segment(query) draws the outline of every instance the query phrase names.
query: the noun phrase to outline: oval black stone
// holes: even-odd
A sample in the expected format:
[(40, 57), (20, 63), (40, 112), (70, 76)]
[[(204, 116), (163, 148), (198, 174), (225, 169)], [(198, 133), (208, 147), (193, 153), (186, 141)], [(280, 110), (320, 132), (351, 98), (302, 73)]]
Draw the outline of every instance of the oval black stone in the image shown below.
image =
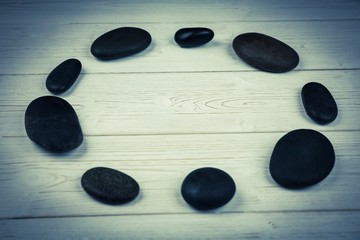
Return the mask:
[(27, 108), (25, 114), (25, 127), (28, 137), (37, 144), (52, 152), (64, 152), (72, 150), (80, 146), (83, 140), (83, 134), (75, 111), (69, 103), (63, 99), (53, 96), (43, 96), (32, 101)]
[(188, 48), (195, 47), (205, 44), (212, 40), (214, 36), (214, 33), (211, 29), (207, 28), (199, 27), (195, 27), (197, 28), (184, 28), (180, 29), (175, 33), (174, 38), (174, 39), (178, 45), (184, 48)]
[(132, 55), (140, 52), (147, 48), (150, 44), (152, 40), (151, 35), (145, 30), (140, 28), (130, 27), (122, 27), (110, 31), (102, 35), (96, 39), (93, 43), (91, 47), (91, 52), (95, 57), (99, 59), (106, 60), (120, 58)]
[(110, 204), (122, 204), (127, 203), (133, 200), (138, 196), (140, 189), (139, 185), (133, 178), (126, 174), (117, 170), (109, 168), (101, 167), (97, 167), (86, 171), (83, 175), (81, 179), (81, 184), (84, 190), (90, 195), (96, 199), (102, 202)]
[(250, 65), (256, 68), (266, 71), (276, 73), (280, 73), (289, 71), (293, 69), (298, 65), (299, 61), (299, 56), (295, 50), (286, 44), (272, 37), (263, 34), (257, 33), (245, 33), (237, 36), (233, 41), (232, 45), (235, 52), (241, 59)]
[(332, 95), (327, 88), (323, 85), (319, 83), (315, 82), (311, 82), (304, 85), (302, 89), (301, 94), (303, 105), (308, 116), (316, 122), (320, 124), (327, 124), (335, 120), (338, 114), (337, 105)]
[(60, 64), (54, 69), (52, 71), (48, 76), (46, 80), (46, 88), (51, 92), (54, 94), (60, 94), (68, 90), (74, 83), (78, 77), (81, 71), (82, 67), (82, 66), (81, 62), (77, 59), (68, 59)]
[(271, 157), (269, 169), (272, 177), (278, 184), (286, 188), (301, 188), (313, 185), (321, 181), (327, 177), (333, 169), (335, 162), (335, 154), (334, 149), (330, 141), (323, 135), (315, 130), (305, 129), (299, 129), (290, 132), (283, 136), (276, 144)]
[(231, 177), (225, 172), (219, 169), (207, 167), (194, 170), (184, 179), (181, 189), (181, 193), (185, 201), (190, 205), (195, 208), (199, 210), (208, 210), (217, 208), (222, 206), (229, 202), (235, 194), (236, 188), (235, 183)]

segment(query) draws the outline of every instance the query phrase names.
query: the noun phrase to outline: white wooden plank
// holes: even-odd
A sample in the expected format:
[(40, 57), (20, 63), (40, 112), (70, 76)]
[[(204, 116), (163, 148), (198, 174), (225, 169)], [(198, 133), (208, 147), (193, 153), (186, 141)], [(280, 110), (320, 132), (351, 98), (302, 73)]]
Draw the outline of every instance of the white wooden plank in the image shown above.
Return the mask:
[(154, 22), (161, 23), (165, 22), (176, 23), (180, 22), (189, 24), (209, 22), (230, 21), (285, 21), (308, 20), (359, 19), (360, 13), (360, 4), (357, 0), (347, 1), (315, 1), (307, 0), (299, 2), (294, 0), (290, 2), (282, 0), (269, 1), (263, 0), (251, 1), (253, 0), (228, 0), (216, 1), (212, 0), (205, 3), (201, 0), (171, 1), (113, 1), (98, 1), (94, 0), (85, 2), (80, 0), (76, 1), (22, 1), (2, 0), (0, 4), (0, 18), (3, 23), (14, 23), (22, 24), (30, 21), (37, 24), (62, 22), (66, 23), (81, 22), (87, 23), (120, 22), (138, 23), (145, 22)]
[(125, 216), (103, 217), (69, 218), (12, 220), (0, 220), (0, 238), (5, 239), (76, 239), (183, 239), (297, 239), (360, 239), (360, 232), (358, 228), (360, 221), (360, 212), (310, 212), (270, 213), (247, 213), (225, 214), (200, 214)]
[(359, 21), (340, 21), (328, 22), (316, 21), (311, 23), (305, 22), (276, 22), (214, 23), (206, 25), (215, 31), (215, 38), (206, 45), (195, 49), (185, 49), (178, 47), (173, 39), (174, 32), (182, 27), (186, 27), (182, 23), (172, 24), (145, 23), (133, 25), (148, 30), (152, 35), (153, 41), (149, 48), (141, 53), (127, 58), (111, 61), (98, 61), (90, 54), (90, 46), (97, 37), (110, 30), (124, 25), (120, 23), (106, 24), (73, 24), (67, 25), (59, 23), (55, 25), (1, 25), (2, 31), (8, 33), (0, 37), (0, 44), (2, 48), (0, 58), (0, 65), (7, 66), (0, 68), (0, 74), (48, 74), (50, 69), (66, 59), (71, 57), (78, 58), (83, 64), (86, 73), (153, 72), (192, 72), (215, 71), (256, 71), (253, 67), (249, 66), (236, 55), (231, 46), (232, 41), (238, 34), (246, 32), (261, 32), (279, 39), (293, 47), (300, 55), (300, 65), (294, 70), (343, 69), (360, 69), (359, 48), (354, 47), (360, 42), (360, 35), (353, 31), (359, 26)]
[[(254, 73), (190, 73), (174, 74), (170, 73), (142, 74), (110, 74), (102, 75), (84, 73), (70, 92), (62, 96), (72, 104), (77, 112), (85, 135), (155, 134), (184, 133), (212, 133), (288, 131), (297, 128), (312, 128), (324, 131), (359, 130), (358, 120), (360, 116), (360, 94), (358, 90), (360, 86), (358, 79), (359, 71), (322, 71), (310, 72), (304, 71), (278, 75), (258, 72)], [(0, 76), (0, 97), (1, 125), (0, 132), (1, 136), (26, 136), (24, 125), (24, 116), (27, 105), (34, 99), (40, 96), (49, 94), (44, 85), (46, 75), (29, 75), (27, 76)], [(318, 125), (307, 116), (302, 105), (300, 93), (303, 85), (311, 81), (317, 81), (323, 83), (332, 93), (337, 102), (339, 110), (339, 116), (333, 123), (323, 126)]]
[[(0, 199), (0, 218), (22, 217), (75, 216), (114, 214), (132, 214), (141, 215), (145, 214), (188, 213), (196, 212), (185, 203), (180, 194), (180, 186), (186, 175), (196, 168), (211, 166), (225, 170), (232, 176), (237, 186), (237, 193), (229, 204), (215, 212), (273, 211), (344, 210), (360, 210), (360, 192), (355, 190), (360, 188), (360, 167), (358, 163), (358, 147), (360, 143), (359, 132), (329, 132), (324, 134), (333, 142), (337, 158), (335, 167), (327, 179), (313, 187), (298, 191), (287, 190), (280, 187), (271, 179), (268, 170), (269, 161), (274, 145), (284, 133), (183, 135), (102, 137), (86, 137), (83, 145), (78, 149), (68, 154), (62, 155), (49, 154), (36, 146), (27, 138), (3, 138), (0, 144), (1, 153), (0, 191), (3, 195)], [(95, 166), (102, 166), (114, 168), (133, 176), (140, 184), (141, 194), (135, 201), (124, 206), (110, 206), (96, 202), (83, 191), (80, 184), (80, 178), (85, 171)]]

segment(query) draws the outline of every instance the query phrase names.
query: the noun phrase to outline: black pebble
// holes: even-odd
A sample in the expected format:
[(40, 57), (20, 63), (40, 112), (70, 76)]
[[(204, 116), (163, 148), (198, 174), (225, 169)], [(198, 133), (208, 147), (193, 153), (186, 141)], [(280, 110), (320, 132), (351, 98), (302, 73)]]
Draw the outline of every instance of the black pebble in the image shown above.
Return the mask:
[(91, 47), (91, 52), (95, 57), (99, 59), (106, 60), (120, 58), (132, 55), (140, 52), (147, 48), (150, 44), (152, 40), (151, 35), (145, 30), (140, 28), (130, 27), (121, 27), (108, 32), (102, 35), (96, 39), (93, 43)]
[(283, 136), (276, 144), (272, 154), (269, 167), (272, 178), (280, 185), (286, 188), (304, 188), (315, 184), (321, 181), (327, 177), (333, 169), (335, 162), (335, 154), (334, 149), (330, 141), (323, 135), (317, 131), (306, 129), (299, 129), (290, 132)]
[(188, 175), (183, 181), (181, 189), (181, 193), (185, 201), (190, 205), (195, 208), (199, 210), (209, 210), (217, 208), (222, 206), (229, 202), (235, 194), (236, 188), (235, 184), (232, 178), (225, 172), (219, 169), (207, 167), (195, 170)]
[(289, 71), (293, 69), (298, 65), (299, 61), (299, 57), (296, 51), (292, 48), (286, 44), (272, 37), (263, 34), (257, 33), (245, 33), (237, 36), (233, 41), (232, 45), (235, 52), (241, 59), (250, 65), (256, 68), (269, 72), (280, 73)]
[(68, 59), (60, 64), (54, 69), (52, 71), (48, 76), (46, 80), (46, 88), (51, 92), (54, 94), (60, 94), (68, 90), (74, 83), (78, 77), (81, 71), (82, 67), (82, 66), (81, 62), (77, 59)]
[(43, 96), (32, 101), (27, 108), (25, 114), (25, 127), (28, 137), (33, 141), (39, 145), (52, 152), (64, 152), (72, 150), (80, 146), (83, 140), (83, 134), (75, 111), (68, 102), (61, 98), (53, 96)]
[(190, 48), (199, 46), (207, 43), (212, 40), (214, 36), (214, 32), (211, 29), (207, 28), (199, 27), (195, 27), (197, 28), (184, 28), (180, 29), (175, 33), (174, 38), (174, 39), (178, 45), (184, 48)]
[(123, 204), (129, 202), (133, 200), (138, 196), (140, 189), (139, 185), (133, 178), (126, 174), (117, 170), (109, 168), (101, 167), (97, 167), (89, 170), (84, 173), (81, 179), (81, 184), (84, 190), (90, 195), (96, 199), (102, 202), (110, 204)]
[(326, 87), (319, 83), (315, 82), (311, 82), (304, 85), (302, 89), (301, 94), (303, 105), (308, 116), (316, 122), (320, 124), (327, 124), (335, 120), (338, 114), (337, 105), (332, 95)]

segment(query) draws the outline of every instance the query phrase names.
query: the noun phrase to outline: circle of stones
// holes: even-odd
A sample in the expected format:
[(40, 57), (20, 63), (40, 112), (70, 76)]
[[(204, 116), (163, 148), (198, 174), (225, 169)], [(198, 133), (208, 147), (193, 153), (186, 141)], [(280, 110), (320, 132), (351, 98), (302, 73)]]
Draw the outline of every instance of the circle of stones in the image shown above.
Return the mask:
[[(55, 152), (64, 152), (72, 150), (81, 145), (83, 137), (80, 125), (76, 114), (71, 105), (59, 97), (45, 96), (31, 102), (25, 113), (25, 125), (28, 136), (31, 140), (50, 151)], [(267, 35), (258, 33), (243, 33), (234, 38), (232, 45), (235, 53), (245, 62), (254, 67), (264, 71), (276, 73), (286, 72), (295, 68), (299, 62), (299, 57), (296, 51), (284, 43)], [(235, 193), (235, 184), (231, 177), (220, 169), (210, 168), (203, 168), (192, 171), (184, 180), (181, 192), (187, 203), (198, 210), (208, 210), (225, 205)], [(103, 167), (96, 167), (85, 172), (81, 179), (81, 185), (88, 194), (101, 202), (113, 204), (120, 204), (130, 202), (136, 198), (140, 190), (138, 183), (131, 177), (117, 170)], [(132, 27), (121, 27), (103, 34), (94, 41), (91, 47), (91, 53), (100, 60), (107, 60), (126, 57), (144, 51), (151, 43), (152, 39), (150, 34), (143, 29)], [(325, 86), (318, 83), (307, 83), (302, 90), (302, 98), (305, 110), (309, 117), (319, 124), (327, 124), (335, 120), (337, 116), (337, 108), (335, 100)], [(313, 176), (302, 176), (301, 172), (304, 164), (297, 162), (299, 166), (296, 170), (299, 179), (292, 179), (291, 166), (288, 170), (282, 163), (282, 149), (278, 151), (279, 146), (271, 157), (271, 162), (276, 157), (276, 166), (276, 170), (270, 169), (272, 178), (276, 171), (276, 182), (286, 188), (296, 188), (308, 186), (315, 184), (323, 179), (331, 172), (333, 165), (326, 166), (328, 170), (319, 177)], [(80, 61), (76, 59), (68, 59), (56, 67), (48, 76), (46, 80), (46, 88), (54, 94), (60, 94), (70, 89), (80, 74), (82, 66)], [(215, 33), (209, 28), (199, 27), (197, 28), (182, 28), (175, 33), (174, 40), (181, 48), (191, 48), (203, 45), (211, 41)], [(333, 156), (335, 162), (335, 155), (331, 151), (332, 146), (328, 139), (323, 140), (322, 136), (319, 132), (321, 141), (325, 141), (330, 152), (327, 156)], [(295, 151), (301, 156), (307, 150), (303, 143), (306, 139), (301, 142), (301, 149), (295, 147)], [(56, 114), (58, 119), (53, 123), (47, 118), (43, 121), (39, 121), (39, 116), (50, 116), (51, 119)], [(223, 179), (226, 184), (232, 184), (231, 188), (215, 184)], [(298, 130), (299, 137), (303, 138), (309, 130)], [(65, 123), (67, 130), (59, 128), (60, 122)], [(315, 155), (323, 150), (314, 148)], [(305, 186), (302, 182), (305, 177), (307, 181)], [(57, 110), (63, 111), (65, 114), (59, 114)], [(316, 177), (316, 181), (307, 180)], [(212, 178), (219, 180), (208, 181)]]

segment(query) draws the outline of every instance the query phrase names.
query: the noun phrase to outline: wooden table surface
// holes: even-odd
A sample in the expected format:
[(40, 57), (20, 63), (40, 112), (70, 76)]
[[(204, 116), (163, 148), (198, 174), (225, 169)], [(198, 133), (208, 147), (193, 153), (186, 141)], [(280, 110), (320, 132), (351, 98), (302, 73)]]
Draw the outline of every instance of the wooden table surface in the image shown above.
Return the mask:
[[(35, 1), (1, 0), (0, 6), (0, 239), (258, 239), (360, 239), (360, 1), (310, 0), (298, 1), (236, 0), (158, 1), (135, 0), (73, 1), (43, 0)], [(38, 97), (50, 94), (45, 87), (45, 79), (53, 68), (68, 58), (77, 58), (83, 63), (83, 69), (75, 85), (61, 97), (71, 103), (78, 115), (84, 134), (84, 142), (79, 148), (66, 154), (54, 154), (46, 152), (29, 140), (24, 129), (24, 113), (29, 103)], [(268, 169), (270, 156), (276, 142), (289, 131), (300, 128), (315, 129), (328, 137), (333, 144), (336, 154), (335, 167), (329, 176), (319, 184), (302, 190), (288, 190), (279, 186), (272, 180)], [(274, 37), (290, 45), (299, 53), (300, 63), (295, 70), (282, 74), (267, 73), (255, 69), (238, 58), (231, 47), (232, 39), (244, 32), (260, 32)], [(206, 166), (220, 168), (233, 176), (237, 189), (234, 198), (224, 207), (208, 212), (200, 212), (190, 207), (182, 198), (180, 190), (183, 178), (194, 169)], [(110, 206), (93, 200), (81, 187), (80, 178), (85, 171), (96, 166), (111, 167), (127, 173), (139, 182), (142, 191), (136, 200), (126, 205)], [(90, 46), (97, 37), (110, 30), (124, 26), (140, 27), (151, 33), (153, 40), (149, 48), (134, 56), (112, 61), (99, 61), (90, 54)], [(303, 85), (312, 81), (321, 82), (331, 91), (338, 105), (339, 115), (333, 123), (323, 126), (316, 124), (306, 115), (301, 102), (300, 92)], [(215, 33), (214, 39), (204, 46), (193, 49), (181, 49), (172, 38), (180, 27), (210, 27)]]

